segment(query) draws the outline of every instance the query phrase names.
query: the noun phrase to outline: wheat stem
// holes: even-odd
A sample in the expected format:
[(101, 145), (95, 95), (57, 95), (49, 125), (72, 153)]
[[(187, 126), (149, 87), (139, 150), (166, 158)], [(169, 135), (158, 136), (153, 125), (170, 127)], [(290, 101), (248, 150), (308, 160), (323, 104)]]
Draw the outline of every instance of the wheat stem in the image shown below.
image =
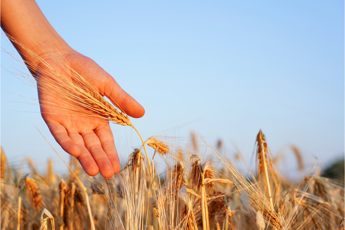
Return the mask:
[(21, 197), (19, 194), (18, 201), (18, 217), (17, 226), (17, 230), (20, 230), (20, 224), (21, 220), (20, 222), (21, 218)]
[(228, 230), (228, 226), (229, 216), (229, 209), (227, 208), (225, 215), (225, 220), (223, 228), (223, 230)]
[(88, 213), (90, 221), (91, 226), (91, 230), (95, 230), (95, 227), (93, 218), (90, 205), (89, 198), (86, 189), (83, 184), (78, 177), (70, 167), (64, 160), (60, 155), (53, 147), (48, 141), (39, 129), (37, 127), (37, 129), (42, 136), (51, 147), (53, 150), (65, 164), (75, 177), (76, 178), (78, 183), (83, 191), (84, 192), (87, 205)]
[(208, 230), (209, 228), (208, 218), (207, 201), (205, 185), (204, 180), (204, 175), (205, 173), (203, 167), (199, 161), (199, 166), (201, 173), (201, 199), (202, 215), (203, 229)]
[(73, 230), (74, 226), (73, 227), (74, 214), (73, 216), (74, 208), (74, 199), (76, 186), (75, 183), (72, 182), (71, 185), (71, 217), (72, 215), (71, 219), (71, 223), (70, 228), (71, 226), (70, 230)]
[(153, 177), (152, 173), (151, 166), (149, 158), (145, 145), (145, 143), (141, 135), (137, 129), (131, 124), (130, 126), (136, 131), (140, 138), (142, 142), (146, 156), (148, 164), (150, 174), (151, 180), (152, 181), (153, 181)]

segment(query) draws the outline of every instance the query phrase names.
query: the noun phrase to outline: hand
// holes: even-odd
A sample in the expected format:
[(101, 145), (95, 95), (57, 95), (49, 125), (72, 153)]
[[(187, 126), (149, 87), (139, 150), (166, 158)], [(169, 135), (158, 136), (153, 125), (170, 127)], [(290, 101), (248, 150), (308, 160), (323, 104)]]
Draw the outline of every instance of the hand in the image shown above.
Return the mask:
[[(120, 164), (113, 137), (108, 121), (104, 119), (87, 116), (82, 116), (68, 112), (64, 109), (64, 105), (63, 101), (59, 100), (58, 95), (49, 92), (49, 91), (39, 88), (38, 91), (40, 101), (42, 117), (47, 124), (51, 132), (55, 139), (65, 151), (77, 158), (88, 175), (93, 176), (100, 172), (103, 177), (109, 178), (120, 171)], [(72, 51), (62, 56), (72, 69), (73, 69), (86, 79), (97, 88), (100, 94), (110, 99), (112, 103), (119, 106), (128, 115), (135, 118), (142, 117), (145, 112), (144, 108), (120, 87), (113, 78), (96, 63), (91, 59), (82, 55), (78, 52)], [(48, 54), (48, 58), (44, 58), (50, 65), (55, 66), (59, 64), (54, 59), (50, 58)], [(39, 77), (44, 77), (44, 72), (46, 68), (43, 64), (39, 64), (42, 70), (36, 73)], [(52, 103), (58, 106), (43, 106), (44, 102)], [(80, 112), (85, 109), (80, 108)]]
[[(50, 54), (56, 55), (58, 50), (60, 57), (65, 59), (69, 66), (93, 84), (102, 95), (108, 97), (113, 103), (117, 105), (126, 113), (130, 116), (137, 118), (143, 116), (145, 112), (142, 106), (130, 96), (117, 84), (115, 80), (92, 60), (74, 51), (55, 30), (48, 21), (34, 0), (1, 0), (1, 27), (6, 33), (16, 40), (11, 39), (13, 44), (26, 62), (41, 67), (40, 72), (33, 69), (28, 65), (29, 69), (38, 77), (44, 77), (44, 71), (48, 71), (47, 67), (37, 61), (35, 57), (31, 56), (27, 49), (32, 51), (51, 65), (55, 67), (61, 66)], [(66, 103), (59, 99), (59, 95), (54, 94), (48, 90), (38, 89), (42, 116), (54, 137), (64, 150), (73, 156), (77, 157), (80, 163), (88, 175), (94, 176), (99, 172), (106, 178), (110, 178), (114, 173), (118, 173), (120, 169), (120, 165), (111, 130), (107, 121), (99, 118), (83, 116), (79, 114), (75, 114), (65, 111)], [(43, 105), (45, 102), (56, 105), (47, 107)], [(86, 111), (80, 107), (80, 112)]]

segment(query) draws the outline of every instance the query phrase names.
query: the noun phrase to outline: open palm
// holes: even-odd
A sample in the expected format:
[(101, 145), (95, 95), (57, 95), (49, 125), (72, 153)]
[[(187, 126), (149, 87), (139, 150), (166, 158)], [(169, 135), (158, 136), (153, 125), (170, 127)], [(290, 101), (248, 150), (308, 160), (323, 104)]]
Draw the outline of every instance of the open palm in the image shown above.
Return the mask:
[[(120, 171), (120, 164), (113, 137), (108, 121), (100, 118), (89, 116), (81, 116), (76, 113), (66, 112), (63, 101), (59, 99), (59, 95), (38, 88), (38, 92), (41, 105), (41, 113), (44, 120), (47, 124), (52, 134), (56, 140), (65, 151), (77, 158), (87, 174), (93, 176), (100, 172), (103, 177), (109, 178)], [(114, 79), (96, 63), (91, 59), (76, 52), (73, 52), (63, 57), (72, 69), (73, 69), (87, 80), (98, 90), (100, 94), (108, 98), (130, 116), (136, 118), (142, 117), (145, 112), (144, 108), (120, 87)], [(48, 102), (58, 106), (43, 106), (43, 102)], [(54, 65), (54, 59), (46, 59), (49, 64)], [(40, 65), (43, 74), (45, 69), (44, 65)], [(76, 110), (82, 111), (85, 109), (81, 107)]]

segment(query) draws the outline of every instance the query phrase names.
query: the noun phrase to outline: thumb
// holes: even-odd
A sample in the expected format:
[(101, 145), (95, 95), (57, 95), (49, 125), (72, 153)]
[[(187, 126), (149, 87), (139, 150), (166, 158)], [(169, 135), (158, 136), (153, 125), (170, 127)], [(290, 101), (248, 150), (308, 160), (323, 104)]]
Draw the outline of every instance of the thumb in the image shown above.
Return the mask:
[(121, 88), (115, 80), (115, 79), (110, 76), (107, 81), (105, 87), (105, 91), (104, 93), (107, 98), (109, 98), (112, 103), (116, 106), (122, 110), (128, 115), (135, 118), (139, 118), (143, 116), (145, 113), (145, 109), (132, 97)]

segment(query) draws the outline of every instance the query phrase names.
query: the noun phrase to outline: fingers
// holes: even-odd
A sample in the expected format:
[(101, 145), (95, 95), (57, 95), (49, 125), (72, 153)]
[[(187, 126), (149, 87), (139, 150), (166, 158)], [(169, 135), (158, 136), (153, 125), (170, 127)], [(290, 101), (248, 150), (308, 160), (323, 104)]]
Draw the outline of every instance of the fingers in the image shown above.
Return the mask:
[(66, 152), (75, 157), (77, 157), (81, 154), (81, 150), (69, 136), (65, 128), (65, 127), (58, 123), (47, 123), (49, 129), (55, 139), (58, 143)]
[[(145, 113), (144, 108), (133, 98), (122, 89), (114, 79), (111, 75), (110, 75), (91, 59), (84, 57), (84, 63), (79, 63), (75, 58), (69, 59), (74, 67), (77, 68), (76, 71), (83, 76), (90, 76), (86, 78), (101, 90), (104, 95), (111, 100), (111, 102), (125, 112), (130, 116), (136, 118), (142, 117)], [(95, 76), (101, 76), (96, 78)], [(104, 79), (101, 82), (100, 79)]]
[(70, 132), (69, 135), (74, 142), (78, 145), (81, 150), (81, 153), (78, 158), (77, 158), (83, 168), (88, 175), (93, 176), (97, 175), (99, 171), (99, 168), (90, 153), (85, 146), (84, 140), (80, 134), (76, 132)]
[(117, 174), (120, 170), (121, 168), (119, 159), (118, 154), (116, 149), (112, 132), (110, 128), (109, 124), (107, 124), (94, 130), (95, 134), (98, 136), (101, 143), (103, 149), (107, 155), (111, 163), (114, 170), (114, 173)]
[(108, 178), (112, 177), (114, 174), (114, 170), (110, 161), (107, 155), (104, 151), (101, 144), (100, 140), (97, 136), (93, 131), (89, 131), (91, 132), (82, 133), (81, 135), (83, 138), (86, 147), (89, 151), (97, 164), (100, 172), (103, 177)]
[(108, 81), (105, 86), (105, 96), (109, 98), (113, 104), (120, 108), (122, 110), (131, 117), (138, 118), (142, 117), (145, 113), (145, 111), (143, 107), (133, 98), (120, 87), (114, 79), (110, 76)]

